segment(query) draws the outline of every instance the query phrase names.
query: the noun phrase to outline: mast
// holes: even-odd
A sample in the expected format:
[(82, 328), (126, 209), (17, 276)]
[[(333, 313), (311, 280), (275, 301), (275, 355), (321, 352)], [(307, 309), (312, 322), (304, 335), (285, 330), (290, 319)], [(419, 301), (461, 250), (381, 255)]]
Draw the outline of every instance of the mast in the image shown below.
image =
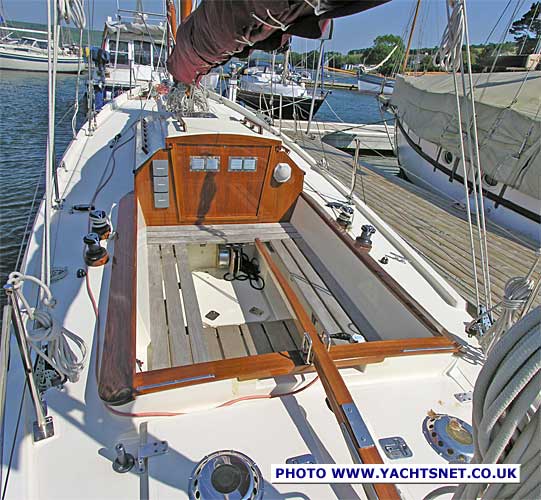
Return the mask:
[(290, 45), (288, 45), (288, 47), (286, 51), (284, 59), (284, 63), (282, 75), (282, 83), (285, 84), (287, 79), (289, 75), (289, 67), (290, 49)]
[(406, 49), (404, 58), (401, 70), (401, 73), (405, 73), (405, 72), (410, 51), (414, 32), (418, 16), (421, 0), (417, 0), (417, 2), (411, 29), (410, 32), (408, 42)]
[(174, 0), (166, 0), (166, 6), (168, 26), (169, 31), (168, 42), (168, 51), (170, 55), (175, 42), (176, 37), (177, 25), (176, 8), (175, 7)]
[(192, 0), (180, 0), (180, 17), (181, 23), (185, 21), (187, 17), (191, 14), (192, 10)]

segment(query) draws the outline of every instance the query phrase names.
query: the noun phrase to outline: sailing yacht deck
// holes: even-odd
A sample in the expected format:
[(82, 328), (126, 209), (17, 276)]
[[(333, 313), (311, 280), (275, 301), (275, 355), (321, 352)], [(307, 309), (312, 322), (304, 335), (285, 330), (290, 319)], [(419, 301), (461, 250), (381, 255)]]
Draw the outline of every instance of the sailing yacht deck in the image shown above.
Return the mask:
[[(402, 434), (415, 454), (412, 461), (444, 463), (423, 439), (421, 425), (429, 409), (450, 411), (467, 420), (471, 406), (456, 401), (454, 394), (471, 388), (480, 362), (474, 350), (456, 357), (464, 322), (468, 317), (460, 300), (448, 304), (454, 293), (435, 279), (428, 281), (410, 264), (386, 271), (376, 262), (375, 255), (393, 250), (396, 240), (379, 232), (369, 253), (354, 247), (354, 238), (371, 218), (355, 211), (355, 225), (348, 234), (338, 227), (326, 200), (341, 196), (327, 180), (296, 156), (286, 154), (279, 139), (250, 130), (235, 113), (227, 127), (235, 128), (234, 136), (215, 130), (223, 120), (209, 119), (210, 136), (192, 131), (177, 134), (178, 145), (154, 157), (159, 160), (170, 159), (170, 208), (153, 211), (151, 153), (134, 167), (141, 167), (133, 177), (133, 145), (139, 158), (143, 149), (134, 125), (140, 118), (141, 101), (125, 95), (98, 114), (98, 127), (92, 136), (83, 129), (64, 157), (66, 169), (60, 169), (59, 180), (65, 209), (56, 211), (52, 220), (53, 266), (68, 266), (69, 275), (51, 286), (59, 301), (55, 309), (64, 326), (80, 335), (92, 351), (78, 381), (60, 391), (48, 390), (44, 397), (57, 434), (36, 446), (32, 441), (33, 411), (26, 407), (19, 427), (16, 412), (8, 413), (5, 442), (14, 443), (17, 466), (12, 469), (9, 494), (23, 498), (71, 498), (76, 491), (83, 498), (187, 497), (189, 474), (199, 459), (218, 448), (243, 450), (261, 465), (268, 498), (291, 497), (291, 486), (270, 484), (267, 465), (309, 452), (320, 462), (349, 462), (350, 456), (333, 412), (327, 409), (322, 385), (315, 383), (301, 394), (225, 407), (238, 397), (281, 395), (315, 379), (314, 364), (306, 363), (299, 352), (300, 333), (312, 327), (315, 339), (326, 322), (334, 322), (328, 331), (354, 324), (368, 342), (331, 344), (327, 357), (342, 373), (371, 430), (378, 453), (388, 462), (377, 439)], [(222, 174), (230, 176), (215, 197), (229, 213), (224, 220), (198, 221), (201, 206), (211, 218), (220, 214), (211, 203), (193, 204), (193, 194), (213, 185), (208, 181), (195, 186), (182, 156), (174, 149), (194, 151), (199, 141), (211, 157), (218, 139), (238, 157), (238, 145), (230, 145), (234, 138), (244, 149), (242, 156), (267, 158), (261, 150), (268, 148), (274, 162), (299, 162), (290, 181), (278, 189), (272, 182), (272, 172), (228, 172), (224, 156)], [(266, 286), (263, 294), (246, 289), (247, 282), (223, 283), (223, 275), (196, 258), (207, 248), (230, 242), (247, 243), (247, 253), (257, 251)], [(82, 263), (81, 238), (88, 230), (88, 214), (70, 210), (73, 205), (87, 203), (109, 173), (111, 179), (98, 193), (96, 205), (109, 211), (117, 237), (104, 243), (111, 257), (107, 266), (89, 269), (85, 280), (75, 276)], [(117, 475), (111, 468), (116, 443), (122, 442), (131, 454), (150, 439), (169, 441), (167, 454), (147, 460), (146, 473)], [(173, 350), (167, 336), (166, 366), (154, 369), (150, 360), (157, 350), (149, 313), (165, 316), (166, 336), (195, 328), (203, 334), (193, 346), (190, 337), (184, 351)], [(294, 487), (298, 498), (365, 497), (361, 486), (335, 487), (316, 485)], [(24, 378), (20, 362), (12, 361), (9, 394), (15, 406), (22, 405)], [(62, 464), (76, 442), (78, 456), (85, 458), (85, 475), (65, 474), (64, 468), (44, 464)], [(25, 271), (37, 274), (41, 249), (37, 231), (30, 242)], [(239, 185), (251, 194), (255, 187), (246, 180), (251, 174), (267, 186), (254, 208), (248, 195), (235, 198)], [(222, 308), (211, 292), (218, 282), (233, 299)], [(403, 489), (416, 499), (432, 489), (429, 484)], [(174, 367), (171, 353), (192, 356)], [(225, 116), (224, 106), (213, 103), (213, 113)], [(171, 420), (147, 416), (173, 411)], [(254, 305), (269, 316), (248, 315)], [(156, 308), (145, 294), (154, 288)], [(389, 408), (406, 413), (399, 422)], [(151, 248), (158, 251), (151, 266), (148, 257)], [(221, 314), (214, 320), (206, 318), (211, 309)], [(42, 206), (35, 227), (43, 226)], [(150, 101), (144, 115), (158, 108)], [(117, 147), (111, 139), (121, 133)], [(265, 433), (264, 446), (256, 439)], [(202, 236), (201, 227), (211, 228)]]

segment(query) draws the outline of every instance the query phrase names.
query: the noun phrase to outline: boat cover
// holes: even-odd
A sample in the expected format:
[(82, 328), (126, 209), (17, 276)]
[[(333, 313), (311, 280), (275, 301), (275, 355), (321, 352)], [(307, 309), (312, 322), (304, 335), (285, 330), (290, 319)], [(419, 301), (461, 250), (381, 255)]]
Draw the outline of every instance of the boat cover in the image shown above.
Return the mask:
[(149, 35), (155, 40), (159, 40), (163, 39), (165, 30), (165, 25), (161, 24), (159, 25), (153, 24), (149, 24), (145, 22), (117, 22), (108, 20), (105, 24), (106, 31), (110, 34), (116, 34), (119, 29), (120, 31), (121, 39), (125, 40), (127, 38), (138, 38), (145, 37), (148, 41)]
[[(484, 173), (495, 179), (537, 199), (541, 199), (541, 72), (529, 71), (473, 75), (480, 149), (481, 165)], [(398, 77), (391, 102), (396, 108), (399, 119), (420, 137), (441, 146), (460, 157), (460, 144), (453, 77), (449, 74)], [(467, 125), (466, 105), (469, 101), (459, 91), (464, 131)], [(466, 153), (469, 160), (467, 146)]]
[(329, 19), (345, 16), (375, 7), (391, 0), (203, 0), (199, 6), (177, 30), (176, 45), (168, 60), (168, 69), (175, 79), (186, 84), (197, 83), (199, 79), (213, 68), (225, 63), (233, 56), (246, 57), (253, 49), (275, 50), (284, 45), (292, 35), (308, 38), (320, 38)]

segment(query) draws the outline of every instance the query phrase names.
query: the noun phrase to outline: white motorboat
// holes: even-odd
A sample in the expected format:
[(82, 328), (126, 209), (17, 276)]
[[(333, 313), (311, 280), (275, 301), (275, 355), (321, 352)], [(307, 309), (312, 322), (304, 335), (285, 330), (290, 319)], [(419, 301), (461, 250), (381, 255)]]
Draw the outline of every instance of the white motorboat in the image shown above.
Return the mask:
[[(24, 36), (19, 39), (15, 39), (10, 37), (4, 38), (0, 41), (0, 70), (13, 70), (43, 72), (48, 72), (48, 62), (47, 41), (45, 40)], [(61, 48), (58, 54), (57, 71), (60, 73), (77, 73), (82, 67), (82, 58), (81, 54), (70, 48)], [(9, 28), (10, 32), (20, 30)]]
[[(96, 82), (101, 81), (107, 94), (104, 101), (109, 100), (113, 94), (117, 94), (137, 86), (148, 86), (152, 83), (158, 84), (163, 80), (168, 78), (165, 66), (168, 50), (167, 34), (165, 16), (153, 16), (162, 17), (161, 21), (151, 21), (141, 12), (134, 11), (133, 21), (114, 21), (110, 16), (106, 21), (103, 34), (102, 48), (105, 52), (106, 56), (105, 60), (100, 61), (98, 56), (96, 61), (98, 66), (95, 78)], [(219, 73), (210, 73), (202, 78), (200, 85), (210, 89), (215, 89), (218, 83)]]

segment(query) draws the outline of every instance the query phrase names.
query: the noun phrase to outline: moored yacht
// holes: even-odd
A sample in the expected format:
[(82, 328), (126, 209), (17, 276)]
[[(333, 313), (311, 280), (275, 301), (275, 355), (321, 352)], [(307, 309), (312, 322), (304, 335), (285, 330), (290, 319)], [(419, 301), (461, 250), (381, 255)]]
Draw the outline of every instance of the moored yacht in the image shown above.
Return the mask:
[(362, 93), (373, 94), (380, 95), (378, 94), (389, 95), (393, 94), (395, 83), (395, 78), (387, 77), (383, 75), (366, 73), (359, 70), (357, 76), (358, 91)]
[[(48, 59), (47, 40), (24, 36), (20, 38), (12, 38), (8, 36), (0, 39), (0, 70), (11, 70), (44, 72), (48, 72)], [(58, 52), (57, 67), (57, 72), (62, 73), (76, 73), (82, 69), (82, 58), (81, 53), (71, 48), (61, 47)], [(20, 31), (27, 31), (15, 28), (9, 28), (9, 32)], [(38, 32), (31, 30), (34, 33), (40, 33), (46, 36), (47, 32)]]
[(263, 66), (253, 65), (242, 69), (239, 81), (239, 87), (236, 92), (237, 99), (254, 109), (262, 112), (274, 118), (305, 120), (309, 118), (313, 100), (313, 115), (315, 115), (326, 98), (326, 92), (316, 89), (309, 91), (305, 88), (305, 83), (297, 81), (289, 75), (286, 67), (282, 74), (272, 71), (272, 67), (267, 65)]
[[(541, 71), (473, 74), (481, 166), (483, 170), (481, 185), (476, 181), (477, 190), (482, 189), (486, 217), (510, 231), (525, 236), (539, 247), (541, 216), (541, 190), (539, 180), (541, 176), (541, 97)], [(396, 132), (399, 160), (405, 173), (411, 181), (444, 194), (462, 205), (466, 203), (464, 187), (464, 169), (461, 158), (457, 115), (452, 74), (441, 74), (400, 77), (390, 103), (396, 117)], [(467, 162), (466, 168), (469, 193), (473, 197), (471, 152), (466, 148)], [(466, 99), (461, 95), (463, 128), (467, 131)]]

